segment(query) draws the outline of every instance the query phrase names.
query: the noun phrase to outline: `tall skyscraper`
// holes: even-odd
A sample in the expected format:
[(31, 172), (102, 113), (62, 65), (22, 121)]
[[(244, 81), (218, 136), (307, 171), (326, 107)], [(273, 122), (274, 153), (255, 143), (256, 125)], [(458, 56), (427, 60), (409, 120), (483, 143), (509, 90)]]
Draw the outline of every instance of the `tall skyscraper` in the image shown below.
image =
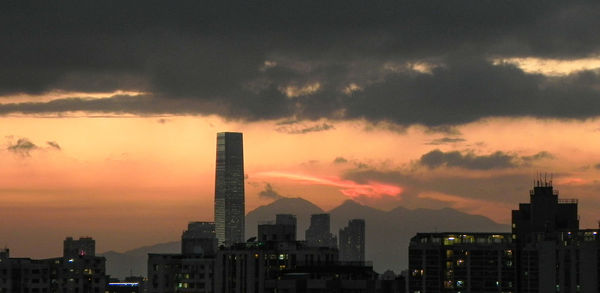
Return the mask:
[(362, 219), (353, 219), (348, 222), (348, 226), (344, 228), (339, 230), (339, 239), (340, 259), (344, 261), (365, 261), (365, 221)]
[(243, 152), (243, 138), (242, 133), (224, 132), (217, 134), (216, 168), (215, 197), (215, 230), (219, 245), (224, 245), (228, 246), (237, 243), (244, 242), (245, 216), (244, 175)]

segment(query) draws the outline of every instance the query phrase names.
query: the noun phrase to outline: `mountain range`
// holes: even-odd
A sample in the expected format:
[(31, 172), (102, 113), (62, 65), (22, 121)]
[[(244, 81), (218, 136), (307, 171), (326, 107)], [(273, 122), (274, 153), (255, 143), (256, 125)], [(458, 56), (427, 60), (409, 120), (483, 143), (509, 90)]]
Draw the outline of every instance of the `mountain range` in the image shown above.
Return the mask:
[[(331, 232), (337, 235), (340, 228), (346, 226), (349, 220), (359, 218), (365, 220), (366, 228), (366, 259), (373, 261), (375, 271), (382, 272), (389, 269), (399, 272), (408, 267), (408, 246), (411, 238), (418, 232), (434, 232), (438, 231), (461, 232), (505, 232), (510, 231), (510, 226), (497, 223), (488, 218), (483, 216), (467, 214), (450, 208), (436, 209), (407, 209), (400, 206), (388, 212), (363, 205), (351, 200), (347, 200), (339, 206), (329, 211), (325, 211), (308, 201), (301, 198), (281, 198), (267, 205), (261, 206), (248, 213), (246, 217), (246, 239), (257, 235), (257, 224), (267, 221), (274, 221), (276, 214), (287, 213), (296, 215), (298, 224), (297, 236), (299, 240), (303, 240), (305, 231), (310, 223), (310, 215), (328, 212), (331, 216)], [(107, 273), (114, 277), (123, 278), (129, 275), (146, 275), (147, 253), (180, 253), (180, 243), (177, 241), (142, 247), (122, 253), (111, 251), (101, 254), (107, 258)]]

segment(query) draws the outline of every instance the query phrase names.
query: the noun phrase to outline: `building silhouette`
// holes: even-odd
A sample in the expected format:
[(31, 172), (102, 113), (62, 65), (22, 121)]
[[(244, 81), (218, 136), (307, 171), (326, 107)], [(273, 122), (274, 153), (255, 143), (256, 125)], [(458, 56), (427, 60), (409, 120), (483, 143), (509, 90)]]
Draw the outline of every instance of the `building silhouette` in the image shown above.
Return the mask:
[(519, 210), (512, 210), (512, 233), (420, 233), (411, 239), (409, 250), (409, 292), (518, 292), (522, 293), (569, 292), (600, 292), (600, 229), (579, 229), (579, 219), (577, 214), (578, 202), (574, 199), (560, 199), (551, 182), (541, 178), (536, 180), (530, 194), (530, 203), (519, 203)]
[[(304, 241), (297, 241), (292, 237), (295, 230), (295, 216), (289, 215), (277, 215), (275, 224), (262, 224), (258, 226), (259, 235), (256, 240), (252, 239), (245, 243), (240, 243), (220, 249), (215, 260), (215, 292), (221, 293), (252, 292), (365, 292), (404, 292), (397, 286), (395, 287), (378, 279), (378, 275), (373, 271), (372, 264), (367, 262), (339, 262), (339, 251), (335, 247), (310, 245)], [(384, 283), (387, 290), (383, 291)]]
[(87, 255), (94, 256), (95, 254), (95, 241), (90, 237), (81, 237), (77, 240), (75, 240), (71, 237), (67, 237), (63, 243), (63, 256), (72, 258), (74, 257)]
[(257, 240), (261, 242), (270, 241), (296, 241), (296, 231), (297, 223), (295, 215), (285, 214), (277, 214), (275, 224), (269, 223), (259, 224), (257, 234)]
[(457, 232), (446, 232), (442, 233), (419, 233), (411, 239), (409, 247), (409, 292), (515, 292), (516, 286), (516, 273), (515, 246), (510, 233), (479, 233)]
[(214, 230), (215, 224), (211, 222), (190, 222), (187, 230), (182, 233), (182, 254), (148, 254), (148, 282), (145, 284), (146, 292), (151, 293), (200, 292), (214, 292), (214, 271), (215, 257), (218, 252), (217, 247), (217, 240)]
[(305, 231), (305, 238), (308, 246), (323, 247), (337, 247), (337, 239), (330, 231), (330, 214), (311, 214), (311, 220), (309, 228)]
[(89, 237), (83, 237), (78, 240), (69, 237), (64, 240), (63, 256), (54, 258), (37, 260), (26, 258), (11, 258), (8, 248), (0, 251), (0, 292), (76, 293), (103, 293), (107, 284), (107, 277), (105, 271), (106, 258), (95, 256), (95, 241)]
[(216, 166), (215, 189), (215, 230), (219, 245), (230, 245), (237, 243), (244, 242), (245, 216), (244, 173), (243, 148), (243, 138), (242, 133), (223, 132), (217, 134)]
[[(145, 284), (145, 292), (152, 293), (203, 292), (236, 293), (271, 292), (403, 292), (401, 287), (396, 284), (402, 279), (380, 280), (369, 262), (340, 262), (338, 248), (311, 246), (304, 241), (295, 240), (296, 216), (287, 214), (276, 215), (275, 223), (258, 225), (258, 239), (251, 238), (246, 242), (219, 247), (215, 255), (198, 253), (209, 249), (192, 249), (192, 253), (172, 254), (148, 254), (148, 280)], [(191, 222), (181, 239), (192, 234), (204, 237), (211, 233), (195, 233), (209, 227), (211, 223), (199, 222)], [(209, 242), (199, 242), (203, 245)]]
[(343, 228), (339, 230), (339, 240), (340, 260), (345, 261), (365, 261), (365, 221), (362, 219), (353, 219), (348, 222), (348, 226)]
[(600, 292), (600, 244), (598, 236), (599, 230), (580, 230), (577, 212), (578, 204), (577, 199), (562, 199), (558, 197), (559, 192), (553, 187), (551, 182), (541, 178), (535, 182), (534, 188), (530, 192), (530, 203), (521, 203), (518, 210), (512, 210), (512, 232), (517, 245), (518, 292)]
[(214, 256), (217, 251), (217, 241), (215, 231), (215, 222), (189, 222), (187, 230), (183, 232), (181, 239), (181, 253), (185, 255), (193, 255)]

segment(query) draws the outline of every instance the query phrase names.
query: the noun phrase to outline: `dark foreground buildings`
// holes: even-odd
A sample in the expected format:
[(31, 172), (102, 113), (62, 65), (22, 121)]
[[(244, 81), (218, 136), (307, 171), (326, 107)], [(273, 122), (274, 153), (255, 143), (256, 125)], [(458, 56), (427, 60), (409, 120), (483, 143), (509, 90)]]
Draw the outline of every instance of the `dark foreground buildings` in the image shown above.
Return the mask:
[[(277, 215), (275, 223), (258, 225), (258, 238), (228, 246), (222, 246), (214, 253), (208, 253), (216, 249), (215, 235), (210, 233), (191, 233), (190, 230), (202, 227), (210, 227), (210, 223), (191, 223), (182, 236), (182, 254), (149, 254), (147, 292), (151, 293), (202, 292), (230, 293), (239, 292), (252, 293), (273, 292), (348, 292), (365, 293), (404, 292), (403, 278), (380, 279), (370, 263), (361, 261), (343, 262), (339, 260), (339, 251), (336, 247), (310, 245), (305, 241), (296, 241), (296, 218), (292, 215)], [(196, 239), (189, 239), (193, 235), (197, 235)], [(195, 243), (198, 247), (193, 247), (191, 243)]]
[(68, 237), (64, 242), (64, 253), (62, 257), (37, 260), (26, 258), (10, 258), (9, 249), (0, 250), (0, 292), (37, 293), (104, 293), (107, 282), (107, 277), (105, 273), (105, 258), (95, 256), (95, 241), (88, 237), (83, 237), (78, 240)]
[(409, 251), (409, 292), (415, 293), (436, 292), (519, 292), (523, 293), (538, 292), (600, 292), (600, 247), (599, 230), (580, 230), (577, 212), (577, 201), (573, 199), (559, 199), (557, 190), (553, 189), (552, 183), (539, 179), (530, 192), (530, 203), (520, 203), (519, 209), (512, 212), (512, 233), (420, 233), (411, 239)]

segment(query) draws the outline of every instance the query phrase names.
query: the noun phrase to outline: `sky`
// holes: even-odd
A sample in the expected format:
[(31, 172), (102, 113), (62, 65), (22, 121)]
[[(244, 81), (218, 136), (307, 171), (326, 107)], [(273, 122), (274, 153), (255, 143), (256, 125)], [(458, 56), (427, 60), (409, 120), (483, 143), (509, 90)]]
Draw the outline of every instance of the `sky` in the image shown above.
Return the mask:
[(145, 245), (177, 240), (189, 221), (213, 220), (214, 176), (217, 131), (244, 132), (247, 212), (282, 197), (302, 197), (328, 210), (349, 199), (387, 211), (400, 205), (409, 208), (452, 208), (471, 214), (483, 215), (501, 223), (510, 223), (510, 210), (529, 200), (528, 192), (540, 174), (551, 180), (562, 198), (578, 198), (582, 227), (597, 227), (600, 183), (600, 35), (592, 28), (600, 26), (600, 4), (596, 1), (490, 1), (474, 0), (446, 1), (262, 1), (4, 1), (0, 6), (0, 180), (0, 245), (10, 248), (13, 256), (58, 257), (65, 236), (90, 236), (96, 239), (97, 251), (122, 251)]

